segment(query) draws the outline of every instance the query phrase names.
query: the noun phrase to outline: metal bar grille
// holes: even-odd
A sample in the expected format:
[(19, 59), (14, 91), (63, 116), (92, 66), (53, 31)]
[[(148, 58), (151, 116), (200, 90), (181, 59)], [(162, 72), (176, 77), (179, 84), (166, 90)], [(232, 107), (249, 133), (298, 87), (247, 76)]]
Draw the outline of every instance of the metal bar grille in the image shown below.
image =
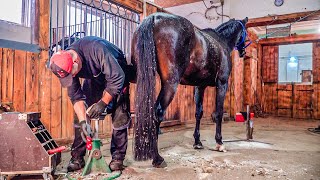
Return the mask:
[(133, 32), (140, 22), (139, 23), (140, 18), (138, 12), (136, 12), (119, 4), (106, 0), (50, 0), (51, 7), (50, 18), (50, 56), (58, 50), (67, 48), (71, 44), (77, 39), (86, 36), (97, 36), (106, 39), (120, 48), (128, 56), (130, 53), (131, 48), (130, 48)]

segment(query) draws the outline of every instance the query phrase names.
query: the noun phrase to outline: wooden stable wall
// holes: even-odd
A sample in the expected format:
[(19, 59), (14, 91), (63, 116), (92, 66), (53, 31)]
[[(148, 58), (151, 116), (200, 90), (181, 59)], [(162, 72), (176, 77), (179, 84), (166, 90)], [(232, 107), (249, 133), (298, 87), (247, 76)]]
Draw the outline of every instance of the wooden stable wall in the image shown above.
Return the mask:
[(313, 43), (313, 90), (314, 90), (312, 98), (313, 100), (313, 106), (315, 110), (313, 112), (314, 118), (319, 119), (320, 119), (320, 40), (317, 42)]
[[(39, 53), (35, 53), (4, 48), (0, 48), (0, 102), (5, 103), (12, 104), (15, 110), (21, 112), (41, 112), (41, 119), (44, 124), (51, 134), (56, 139), (70, 139), (73, 135), (73, 130), (74, 112), (73, 107), (67, 95), (66, 89), (61, 88), (59, 81), (45, 65), (48, 60), (48, 50), (43, 50)], [(192, 122), (195, 118), (194, 87), (180, 85), (173, 101), (168, 108), (166, 115), (166, 119), (177, 123)], [(39, 33), (39, 46), (44, 48), (48, 46), (48, 28), (49, 30), (48, 19), (49, 11), (47, 6), (48, 0), (39, 0), (40, 4), (39, 10), (41, 15), (39, 19), (41, 29)], [(208, 88), (205, 93), (204, 104), (204, 118), (210, 117), (215, 108), (215, 88)], [(109, 135), (112, 131), (111, 119), (108, 115), (105, 120), (101, 122), (101, 133)], [(134, 108), (135, 86), (133, 83), (130, 91), (131, 107)], [(147, 13), (150, 14), (159, 10), (155, 7), (147, 4)], [(157, 84), (157, 90), (159, 93), (160, 86), (159, 81)]]
[(235, 117), (235, 113), (242, 111), (246, 111), (246, 105), (253, 105), (260, 102), (257, 91), (258, 87), (258, 69), (260, 63), (258, 61), (258, 44), (254, 41), (258, 38), (255, 34), (248, 30), (248, 39), (252, 41), (252, 44), (246, 48), (246, 55), (244, 58), (240, 58), (237, 51), (233, 51), (231, 59), (232, 61), (232, 70), (231, 75), (229, 79), (229, 86), (224, 106), (224, 111), (230, 115), (231, 117)]
[(45, 66), (48, 57), (42, 57), (41, 53), (36, 53), (1, 48), (0, 51), (0, 74), (1, 78), (0, 81), (1, 91), (0, 95), (1, 103), (5, 103), (12, 104), (15, 111), (22, 112), (41, 112), (41, 119), (47, 129), (49, 129), (54, 138), (69, 137), (73, 132), (72, 127), (73, 117), (73, 109), (71, 104), (67, 99), (67, 94), (66, 90), (62, 90), (59, 81)]
[[(252, 42), (252, 44), (246, 48), (246, 55), (244, 59), (243, 58), (244, 64), (243, 74), (243, 94), (242, 92), (243, 98), (243, 108), (245, 108), (247, 104), (248, 105), (253, 105), (260, 102), (257, 95), (257, 90), (258, 60), (258, 45), (256, 41), (258, 38), (253, 32), (249, 31), (248, 32), (248, 37)], [(244, 110), (246, 109), (241, 109)]]
[(267, 45), (262, 46), (262, 90), (261, 90), (263, 106), (264, 111), (274, 115), (287, 117), (309, 119), (320, 119), (320, 87), (319, 89), (320, 75), (319, 69), (320, 63), (320, 43), (318, 39), (313, 42), (313, 81), (312, 85), (302, 84), (297, 83), (289, 84), (278, 84), (278, 45), (273, 44)]

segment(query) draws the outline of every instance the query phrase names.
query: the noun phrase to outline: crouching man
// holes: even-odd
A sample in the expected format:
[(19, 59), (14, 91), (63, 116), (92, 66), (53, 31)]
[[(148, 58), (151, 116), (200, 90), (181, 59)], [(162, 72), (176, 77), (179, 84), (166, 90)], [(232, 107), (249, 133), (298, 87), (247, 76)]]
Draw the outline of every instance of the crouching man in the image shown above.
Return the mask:
[[(74, 141), (72, 146), (71, 155), (72, 157), (67, 168), (69, 172), (81, 169), (85, 166), (84, 158), (86, 151), (86, 143), (82, 140), (81, 133), (85, 136), (91, 135), (91, 128), (86, 119), (97, 119), (107, 108), (107, 112), (112, 114), (113, 130), (111, 144), (111, 151), (112, 159), (109, 166), (112, 171), (124, 169), (123, 163), (126, 153), (128, 140), (127, 129), (130, 122), (129, 82), (128, 78), (130, 75), (125, 75), (130, 71), (123, 53), (120, 49), (108, 41), (97, 37), (90, 36), (80, 39), (71, 45), (64, 51), (60, 51), (54, 54), (50, 60), (50, 68), (54, 74), (58, 77), (62, 86), (67, 88), (68, 95), (72, 103), (79, 122), (75, 121), (74, 125), (75, 133)], [(80, 78), (84, 79), (83, 85), (80, 84)], [(86, 113), (87, 107), (91, 107), (87, 115)]]

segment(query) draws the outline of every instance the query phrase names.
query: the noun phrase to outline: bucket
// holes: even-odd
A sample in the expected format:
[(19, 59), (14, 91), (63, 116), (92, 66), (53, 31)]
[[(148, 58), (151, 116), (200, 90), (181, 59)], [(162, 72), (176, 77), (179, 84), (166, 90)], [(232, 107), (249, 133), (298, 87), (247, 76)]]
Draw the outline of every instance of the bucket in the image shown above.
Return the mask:
[(236, 116), (235, 121), (238, 122), (244, 122), (245, 120), (242, 114), (240, 113), (236, 113)]

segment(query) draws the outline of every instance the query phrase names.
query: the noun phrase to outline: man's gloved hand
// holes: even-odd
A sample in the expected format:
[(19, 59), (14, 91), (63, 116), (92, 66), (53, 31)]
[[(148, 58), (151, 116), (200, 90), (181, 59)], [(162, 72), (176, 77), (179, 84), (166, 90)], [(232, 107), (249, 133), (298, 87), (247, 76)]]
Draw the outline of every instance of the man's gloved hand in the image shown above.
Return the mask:
[(99, 101), (91, 106), (91, 107), (88, 108), (89, 110), (87, 114), (88, 114), (89, 118), (94, 119), (98, 119), (100, 115), (101, 115), (105, 108), (106, 108), (107, 104), (101, 100)]
[(80, 129), (82, 134), (86, 137), (88, 136), (93, 137), (93, 134), (90, 124), (87, 123), (86, 120), (82, 120), (81, 122), (80, 120), (79, 126), (80, 124)]

